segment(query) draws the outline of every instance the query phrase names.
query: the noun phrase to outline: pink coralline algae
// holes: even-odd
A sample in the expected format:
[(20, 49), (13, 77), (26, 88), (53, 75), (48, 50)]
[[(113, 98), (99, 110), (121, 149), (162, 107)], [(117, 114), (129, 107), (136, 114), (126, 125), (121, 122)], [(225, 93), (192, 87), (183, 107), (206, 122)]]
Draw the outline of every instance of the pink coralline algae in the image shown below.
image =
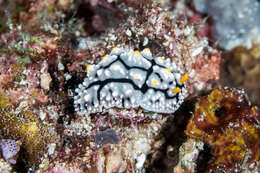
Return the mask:
[(60, 165), (57, 164), (56, 166), (45, 172), (48, 173), (81, 173), (81, 171), (79, 169), (66, 166)]

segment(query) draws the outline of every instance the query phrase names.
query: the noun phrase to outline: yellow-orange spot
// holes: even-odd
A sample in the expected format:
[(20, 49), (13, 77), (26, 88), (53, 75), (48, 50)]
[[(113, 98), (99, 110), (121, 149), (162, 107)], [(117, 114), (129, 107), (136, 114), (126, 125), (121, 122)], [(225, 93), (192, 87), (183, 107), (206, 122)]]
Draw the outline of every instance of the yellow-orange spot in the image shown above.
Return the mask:
[(20, 147), (22, 144), (22, 142), (21, 141), (17, 141), (17, 143)]
[(34, 90), (34, 91), (31, 92), (33, 96), (38, 97), (39, 93), (38, 92)]
[(135, 75), (134, 78), (136, 79), (140, 79), (140, 75)]
[(183, 75), (180, 80), (180, 83), (184, 83), (188, 80), (188, 76), (189, 77), (187, 73)]
[(166, 68), (166, 71), (169, 73), (171, 73), (171, 70), (168, 68)]
[(91, 65), (89, 63), (86, 67), (86, 70), (89, 71), (91, 67)]
[(175, 88), (171, 91), (175, 94), (179, 93), (181, 89), (178, 87)]
[(84, 100), (87, 101), (88, 101), (88, 96), (86, 96), (88, 95), (84, 96)]
[(150, 49), (148, 48), (146, 48), (143, 50), (150, 51)]
[(116, 46), (111, 49), (113, 50), (118, 49), (118, 47)]
[(100, 59), (104, 60), (108, 57), (106, 56), (104, 56)]
[(154, 85), (158, 85), (159, 82), (156, 80), (152, 80), (152, 84)]
[(135, 55), (140, 55), (140, 51), (136, 50), (134, 52)]
[(159, 58), (160, 60), (164, 60), (164, 57), (160, 56)]

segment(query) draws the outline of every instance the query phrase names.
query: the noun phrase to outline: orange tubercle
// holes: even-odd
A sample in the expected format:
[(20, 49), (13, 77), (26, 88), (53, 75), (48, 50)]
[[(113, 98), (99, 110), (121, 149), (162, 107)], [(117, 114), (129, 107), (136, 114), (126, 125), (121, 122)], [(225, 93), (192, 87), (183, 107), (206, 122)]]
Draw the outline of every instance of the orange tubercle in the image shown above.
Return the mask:
[(136, 50), (134, 52), (135, 55), (140, 55), (140, 51)]
[(118, 47), (116, 46), (111, 49), (113, 50), (118, 49)]
[(175, 88), (171, 91), (175, 94), (179, 93), (179, 92), (182, 90), (178, 87)]
[(169, 73), (171, 73), (171, 69), (167, 68), (166, 67), (166, 71)]
[(152, 80), (152, 84), (154, 85), (158, 85), (158, 81), (156, 80)]
[(183, 75), (180, 80), (180, 83), (185, 83), (188, 79), (189, 77), (187, 73)]
[(86, 70), (89, 71), (91, 67), (91, 65), (89, 63), (86, 67)]
[(100, 59), (104, 60), (108, 57), (106, 56), (104, 56)]
[(160, 60), (164, 60), (164, 57), (160, 56), (159, 58)]

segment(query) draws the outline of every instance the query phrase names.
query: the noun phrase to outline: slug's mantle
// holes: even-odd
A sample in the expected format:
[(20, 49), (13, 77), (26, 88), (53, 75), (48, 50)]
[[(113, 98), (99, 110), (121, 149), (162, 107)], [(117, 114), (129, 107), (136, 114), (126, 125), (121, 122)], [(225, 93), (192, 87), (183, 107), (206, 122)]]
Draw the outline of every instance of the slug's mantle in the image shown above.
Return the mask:
[(75, 91), (74, 102), (75, 109), (78, 113), (80, 115), (102, 112), (104, 107), (107, 109), (112, 107), (125, 108), (136, 108), (140, 106), (147, 111), (162, 113), (172, 113), (176, 111), (184, 100), (185, 96), (188, 94), (184, 84), (188, 78), (188, 74), (181, 75), (181, 69), (177, 67), (175, 63), (163, 57), (158, 57), (154, 58), (149, 48), (146, 48), (140, 52), (136, 50), (128, 50), (116, 47), (114, 47), (109, 55), (103, 56), (101, 61), (95, 65), (88, 65), (86, 68), (87, 72), (87, 76), (82, 84), (81, 83)]

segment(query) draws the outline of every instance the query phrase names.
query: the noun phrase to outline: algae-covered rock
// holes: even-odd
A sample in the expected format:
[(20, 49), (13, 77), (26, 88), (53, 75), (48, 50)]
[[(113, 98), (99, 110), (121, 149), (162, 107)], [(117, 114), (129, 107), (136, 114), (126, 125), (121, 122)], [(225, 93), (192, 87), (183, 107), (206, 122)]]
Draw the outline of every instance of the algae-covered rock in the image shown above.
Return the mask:
[(211, 153), (213, 157), (207, 168), (207, 172), (220, 172), (224, 171), (229, 172), (235, 172), (235, 170), (239, 170), (239, 172), (247, 172), (259, 170), (260, 162), (260, 143), (259, 139), (260, 135), (259, 123), (260, 117), (260, 113), (259, 108), (255, 106), (251, 106), (244, 91), (240, 90), (224, 88), (226, 89), (215, 89), (207, 96), (201, 97), (195, 105), (195, 109), (192, 118), (190, 119), (185, 132), (190, 137), (204, 141), (211, 146)]

